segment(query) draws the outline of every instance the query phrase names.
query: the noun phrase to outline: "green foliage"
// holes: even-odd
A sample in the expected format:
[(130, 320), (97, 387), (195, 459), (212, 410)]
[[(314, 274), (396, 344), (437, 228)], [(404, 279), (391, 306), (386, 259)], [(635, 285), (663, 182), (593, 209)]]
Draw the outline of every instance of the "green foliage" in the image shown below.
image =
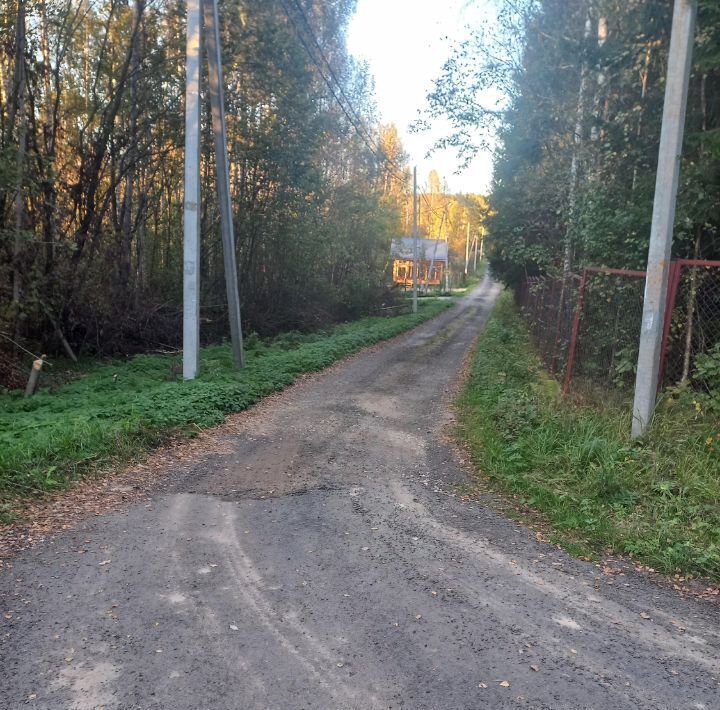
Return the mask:
[(693, 378), (696, 382), (708, 385), (715, 385), (720, 382), (720, 343), (718, 343), (707, 353), (702, 353), (697, 356), (695, 363), (695, 370)]
[(707, 353), (700, 353), (696, 356), (692, 380), (698, 391), (695, 395), (701, 408), (713, 415), (720, 418), (720, 343), (718, 343)]
[(265, 343), (253, 336), (248, 339), (247, 367), (240, 371), (234, 368), (229, 346), (221, 345), (204, 348), (201, 355), (201, 375), (197, 380), (186, 382), (176, 379), (176, 360), (171, 356), (143, 355), (127, 360), (92, 365), (77, 372), (78, 377), (54, 391), (43, 390), (32, 398), (24, 399), (20, 391), (0, 393), (0, 494), (6, 497), (34, 494), (61, 486), (78, 475), (130, 457), (144, 448), (160, 441), (163, 435), (180, 431), (189, 433), (221, 423), (227, 413), (241, 411), (268, 394), (291, 384), (303, 373), (321, 370), (335, 361), (364, 347), (396, 335), (444, 310), (451, 302), (426, 300), (421, 304), (419, 314), (388, 318), (372, 317), (340, 325), (327, 333), (286, 333)]
[[(447, 117), (455, 131), (448, 141), (467, 156), (483, 146), (494, 131), (497, 140), (489, 217), (489, 253), (494, 273), (512, 286), (531, 275), (555, 273), (563, 268), (566, 255), (577, 273), (585, 266), (643, 268), (647, 257), (673, 3), (650, 0), (503, 0), (492, 28), (482, 28), (456, 49), (428, 97), (431, 115)], [(720, 11), (715, 0), (699, 2), (698, 28), (689, 96), (673, 255), (679, 257), (695, 257), (695, 241), (699, 234), (699, 257), (710, 259), (720, 258), (718, 199), (720, 195), (720, 104), (716, 98), (720, 89)]]
[[(19, 337), (28, 349), (51, 354), (63, 351), (52, 319), (76, 351), (88, 354), (136, 353), (161, 344), (178, 345), (182, 307), (182, 259), (185, 9), (183, 2), (98, 2), (69, 4), (61, 0), (19, 4), (12, 0), (0, 17), (2, 36), (7, 39), (0, 54), (0, 74), (6, 81), (22, 62), (28, 79), (23, 91), (7, 91), (0, 108), (0, 329)], [(309, 329), (369, 313), (383, 298), (390, 239), (397, 234), (400, 213), (397, 201), (388, 200), (378, 176), (390, 166), (374, 147), (378, 131), (367, 68), (349, 55), (345, 37), (356, 0), (325, 0), (308, 4), (273, 0), (254, 2), (219, 1), (231, 196), (244, 323), (266, 337), (291, 328)], [(202, 154), (201, 279), (204, 337), (217, 342), (227, 335), (224, 276), (209, 116), (204, 102), (201, 114)], [(18, 215), (14, 204), (18, 162), (18, 140), (27, 142), (21, 168), (23, 194)], [(22, 270), (21, 298), (12, 304), (12, 268)], [(26, 55), (15, 46), (16, 24), (26, 27)], [(396, 134), (390, 157), (402, 164), (406, 159)], [(24, 236), (17, 247), (15, 223), (19, 216)], [(407, 188), (401, 178), (391, 185), (397, 194)], [(332, 91), (323, 79), (337, 80)], [(9, 381), (0, 367), (0, 383)], [(333, 93), (345, 101), (342, 109)]]
[(562, 540), (589, 550), (627, 553), (663, 571), (699, 574), (720, 578), (720, 444), (718, 422), (694, 405), (687, 395), (663, 401), (647, 439), (637, 444), (629, 439), (630, 411), (576, 406), (559, 398), (557, 387), (551, 386), (531, 348), (528, 334), (507, 293), (501, 299), (479, 341), (467, 386), (460, 399), (460, 429), (480, 470), (494, 485), (520, 495), (525, 503), (543, 512)]

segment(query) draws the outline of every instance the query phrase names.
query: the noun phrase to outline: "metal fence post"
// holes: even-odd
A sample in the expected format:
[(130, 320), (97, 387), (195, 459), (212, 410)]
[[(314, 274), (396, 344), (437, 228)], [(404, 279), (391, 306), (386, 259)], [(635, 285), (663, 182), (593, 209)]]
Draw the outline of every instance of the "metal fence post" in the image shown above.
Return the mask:
[(657, 385), (658, 391), (662, 385), (665, 373), (667, 352), (670, 330), (677, 297), (682, 270), (682, 264), (676, 260), (671, 262), (669, 274), (669, 280), (667, 298), (664, 317)]
[(568, 357), (563, 390), (563, 397), (568, 394), (572, 377), (572, 372), (575, 358), (580, 325), (584, 304), (586, 292), (588, 276), (588, 272), (586, 268), (583, 273), (578, 296), (578, 302), (575, 314), (568, 353)]
[(550, 369), (550, 373), (554, 375), (556, 371), (559, 349), (561, 330), (566, 299), (566, 286), (573, 277), (571, 274), (567, 279), (563, 279), (560, 291), (555, 332)]

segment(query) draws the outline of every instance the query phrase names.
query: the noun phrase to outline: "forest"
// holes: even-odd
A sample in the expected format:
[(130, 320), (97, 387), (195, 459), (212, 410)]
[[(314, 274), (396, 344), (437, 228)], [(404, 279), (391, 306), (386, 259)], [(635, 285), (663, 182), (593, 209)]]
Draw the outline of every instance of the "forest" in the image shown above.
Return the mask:
[[(179, 347), (182, 318), (182, 235), (185, 51), (185, 11), (183, 1), (92, 2), (88, 0), (20, 0), (3, 4), (0, 21), (0, 189), (0, 384), (21, 386), (28, 351), (54, 354), (124, 354)], [(356, 2), (254, 1), (244, 2), (220, 2), (231, 191), (244, 328), (265, 336), (292, 329), (305, 330), (366, 314), (388, 298), (387, 279), (390, 240), (412, 229), (411, 174), (396, 126), (378, 123), (368, 70), (348, 53), (345, 35)], [(225, 292), (208, 96), (202, 96), (201, 334), (205, 344), (227, 336)], [(421, 190), (419, 221), (422, 234), (450, 239), (453, 256), (462, 272), (468, 219), (478, 228), (488, 211), (481, 198), (450, 195), (435, 170)]]
[[(500, 32), (479, 27), (471, 39), (460, 45), (447, 63), (429, 98), (431, 111), (450, 118), (455, 131), (444, 142), (458, 147), (467, 158), (494, 140), (495, 158), (489, 227), (493, 271), (511, 285), (517, 285), (527, 276), (600, 266), (635, 269), (645, 268), (651, 219), (673, 5), (669, 0), (525, 0), (501, 3)], [(720, 254), (720, 6), (713, 0), (700, 0), (699, 6), (673, 249), (673, 257), (717, 259)]]
[[(667, 0), (617, 2), (612, 0), (502, 2), (496, 32), (480, 27), (448, 60), (429, 97), (431, 113), (451, 119), (454, 131), (442, 142), (456, 146), (468, 161), (479, 150), (492, 148), (495, 155), (488, 224), (488, 253), (493, 273), (515, 290), (547, 367), (565, 381), (566, 392), (575, 373), (599, 385), (631, 390), (634, 384), (643, 300), (643, 277), (648, 255), (674, 2)], [(720, 90), (720, 7), (715, 1), (699, 0), (672, 249), (677, 268), (671, 274), (660, 378), (666, 387), (693, 382), (706, 390), (720, 366)], [(580, 313), (577, 332), (573, 335), (573, 316)]]
[[(26, 352), (110, 354), (177, 348), (181, 332), (185, 34), (184, 2), (174, 1), (19, 0), (3, 4), (0, 16), (0, 317), (2, 384), (18, 386), (26, 375), (16, 368)], [(248, 1), (220, 3), (232, 203), (245, 330), (267, 336), (288, 329), (305, 329), (365, 314), (386, 296), (386, 272), (390, 241), (400, 228), (408, 177), (396, 129), (377, 123), (367, 70), (347, 53), (345, 33), (355, 2)], [(227, 335), (225, 293), (207, 96), (203, 96), (201, 310), (203, 341), (215, 342)]]

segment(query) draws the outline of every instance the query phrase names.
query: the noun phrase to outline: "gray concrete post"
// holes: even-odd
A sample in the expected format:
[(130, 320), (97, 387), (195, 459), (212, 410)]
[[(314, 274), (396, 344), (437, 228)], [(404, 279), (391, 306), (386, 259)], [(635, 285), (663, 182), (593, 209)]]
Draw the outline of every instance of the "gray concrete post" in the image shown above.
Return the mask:
[(417, 314), (418, 308), (418, 273), (419, 265), (418, 261), (419, 257), (418, 232), (417, 185), (417, 169), (415, 166), (413, 169), (413, 293), (412, 312)]
[(199, 339), (200, 215), (200, 62), (201, 30), (201, 0), (187, 0), (186, 85), (185, 134), (184, 212), (183, 271), (183, 377), (187, 380), (195, 379), (198, 369)]
[(631, 436), (636, 437), (644, 433), (651, 420), (656, 401), (663, 323), (666, 300), (674, 221), (692, 55), (697, 0), (675, 0), (657, 173), (640, 339)]

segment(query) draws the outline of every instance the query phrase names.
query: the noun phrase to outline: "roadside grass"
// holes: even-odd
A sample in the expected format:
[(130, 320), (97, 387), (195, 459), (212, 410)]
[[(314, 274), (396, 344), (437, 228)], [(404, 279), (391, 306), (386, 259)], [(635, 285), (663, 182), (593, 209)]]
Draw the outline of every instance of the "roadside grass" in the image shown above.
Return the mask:
[(303, 334), (291, 331), (265, 343), (252, 335), (246, 339), (247, 365), (242, 371), (234, 368), (229, 344), (203, 348), (198, 380), (183, 382), (177, 374), (178, 357), (148, 354), (128, 359), (91, 363), (68, 383), (42, 391), (26, 400), (20, 391), (0, 392), (0, 520), (12, 517), (13, 502), (21, 498), (34, 497), (62, 486), (81, 475), (99, 471), (129, 459), (171, 435), (193, 436), (199, 430), (222, 422), (226, 414), (243, 410), (261, 398), (293, 383), (301, 374), (321, 370), (336, 361), (363, 348), (395, 336), (431, 318), (454, 303), (428, 300), (420, 304), (419, 313), (386, 318), (371, 317), (336, 326), (332, 331)]
[(459, 432), (480, 472), (477, 482), (518, 496), (518, 508), (528, 506), (537, 511), (554, 531), (554, 539), (571, 553), (586, 556), (604, 552), (625, 554), (663, 573), (720, 578), (720, 424), (695, 406), (690, 395), (666, 397), (659, 406), (651, 431), (641, 442), (630, 440), (630, 409), (612, 404), (597, 408), (561, 400), (559, 383), (547, 376), (532, 349), (528, 334), (508, 292), (502, 295), (479, 340), (466, 387), (459, 399)]
[(477, 270), (468, 274), (465, 278), (465, 284), (451, 290), (452, 295), (464, 295), (465, 293), (473, 288), (483, 280), (487, 267), (487, 260), (482, 260), (478, 265)]

